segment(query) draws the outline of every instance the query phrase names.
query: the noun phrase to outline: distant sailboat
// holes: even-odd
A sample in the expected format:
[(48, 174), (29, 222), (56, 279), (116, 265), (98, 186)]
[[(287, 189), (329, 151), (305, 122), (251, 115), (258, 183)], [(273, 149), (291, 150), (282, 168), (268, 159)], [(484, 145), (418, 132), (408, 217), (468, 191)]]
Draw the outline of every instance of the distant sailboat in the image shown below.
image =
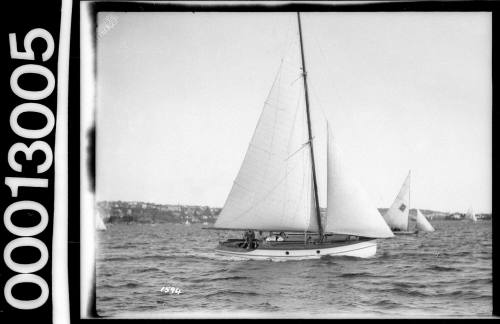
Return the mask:
[(417, 230), (427, 232), (431, 232), (436, 231), (427, 219), (421, 212), (418, 208), (417, 210), (416, 225)]
[(466, 220), (470, 220), (474, 222), (478, 221), (477, 220), (474, 210), (470, 207), (467, 212), (465, 216), (465, 218)]
[[(369, 200), (364, 192), (348, 172), (349, 165), (343, 163), (336, 142), (328, 127), (326, 148), (327, 164), (326, 178), (327, 186), (327, 213), (322, 217), (319, 204), (317, 178), (314, 156), (312, 130), (300, 17), (297, 13), (300, 48), (296, 52), (296, 61), (289, 57), (283, 61), (280, 70), (266, 101), (239, 172), (213, 229), (226, 230), (250, 230), (246, 239), (230, 239), (220, 243), (215, 252), (219, 254), (255, 259), (299, 259), (318, 258), (324, 255), (341, 255), (361, 257), (370, 257), (376, 254), (376, 239), (394, 236), (376, 208)], [(254, 231), (281, 233), (282, 240), (254, 240)]]
[(95, 222), (96, 230), (101, 231), (103, 231), (107, 230), (107, 229), (101, 217), (99, 212), (97, 211), (96, 210), (95, 217)]
[(410, 170), (399, 192), (391, 206), (383, 216), (385, 220), (395, 235), (403, 235), (416, 234), (418, 231), (410, 231), (409, 228), (410, 197), (410, 186), (411, 170)]

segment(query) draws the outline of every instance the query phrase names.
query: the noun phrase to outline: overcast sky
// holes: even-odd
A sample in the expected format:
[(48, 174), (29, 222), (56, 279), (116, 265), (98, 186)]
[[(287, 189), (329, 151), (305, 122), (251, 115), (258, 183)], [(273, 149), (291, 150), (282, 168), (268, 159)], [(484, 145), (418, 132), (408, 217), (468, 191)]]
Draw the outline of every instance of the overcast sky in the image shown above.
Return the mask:
[[(323, 111), (342, 147), (345, 161), (357, 171), (358, 179), (379, 207), (389, 207), (408, 173), (412, 169), (411, 192), (411, 207), (447, 211), (465, 211), (470, 205), (478, 212), (491, 212), (491, 130), (491, 13), (435, 13), (303, 13), (302, 21), (312, 108)], [(99, 32), (97, 54), (97, 200), (122, 200), (223, 206), (243, 158), (265, 100), (287, 47), (297, 35), (296, 13), (104, 13), (98, 15)]]

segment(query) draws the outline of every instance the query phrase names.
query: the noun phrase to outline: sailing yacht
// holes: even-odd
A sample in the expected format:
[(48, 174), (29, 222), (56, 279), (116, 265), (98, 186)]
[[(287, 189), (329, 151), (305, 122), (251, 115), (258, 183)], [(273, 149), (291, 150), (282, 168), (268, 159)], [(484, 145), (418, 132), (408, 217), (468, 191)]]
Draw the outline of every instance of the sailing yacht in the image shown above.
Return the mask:
[(410, 170), (399, 192), (390, 208), (386, 212), (384, 215), (384, 219), (390, 227), (394, 234), (399, 235), (409, 235), (416, 234), (420, 231), (428, 232), (432, 232), (435, 230), (418, 208), (417, 211), (416, 222), (414, 230), (410, 230), (410, 188), (411, 170)]
[(474, 210), (470, 207), (467, 212), (465, 216), (465, 219), (468, 220), (473, 221), (471, 222), (476, 222), (477, 220)]
[(99, 211), (97, 210), (95, 214), (95, 222), (96, 230), (100, 231), (104, 231), (107, 230), (107, 229), (104, 223)]
[(383, 216), (385, 220), (395, 235), (409, 235), (418, 233), (418, 230), (410, 231), (409, 228), (410, 204), (410, 187), (411, 169), (405, 179), (401, 188), (393, 203)]
[(375, 256), (377, 248), (377, 238), (388, 238), (394, 236), (381, 215), (349, 171), (349, 165), (343, 163), (336, 139), (326, 122), (326, 176), (326, 213), (322, 215), (319, 202), (318, 185), (314, 148), (315, 142), (315, 126), (311, 120), (306, 68), (300, 14), (297, 12), (298, 40), (294, 51), (283, 59), (278, 73), (270, 91), (241, 166), (221, 212), (212, 229), (221, 230), (269, 232), (272, 239), (274, 233), (280, 233), (281, 240), (263, 239), (259, 240), (235, 238), (220, 242), (215, 252), (219, 254), (254, 259), (287, 260), (317, 258), (326, 255), (365, 257)]

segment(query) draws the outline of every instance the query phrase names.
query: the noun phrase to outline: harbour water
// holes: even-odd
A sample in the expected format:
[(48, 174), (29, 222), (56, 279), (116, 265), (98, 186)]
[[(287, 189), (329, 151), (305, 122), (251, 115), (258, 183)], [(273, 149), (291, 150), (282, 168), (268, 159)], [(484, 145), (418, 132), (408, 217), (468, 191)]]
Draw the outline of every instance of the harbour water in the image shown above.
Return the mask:
[(379, 240), (377, 254), (374, 258), (362, 259), (347, 257), (325, 257), (315, 260), (277, 262), (234, 259), (216, 255), (214, 251), (218, 241), (243, 234), (238, 232), (221, 232), (202, 229), (202, 225), (164, 224), (107, 224), (107, 231), (99, 232), (96, 271), (97, 314), (106, 317), (249, 317), (324, 317), (328, 318), (361, 317), (489, 317), (492, 311), (492, 221), (469, 222), (468, 221), (430, 221), (437, 232)]

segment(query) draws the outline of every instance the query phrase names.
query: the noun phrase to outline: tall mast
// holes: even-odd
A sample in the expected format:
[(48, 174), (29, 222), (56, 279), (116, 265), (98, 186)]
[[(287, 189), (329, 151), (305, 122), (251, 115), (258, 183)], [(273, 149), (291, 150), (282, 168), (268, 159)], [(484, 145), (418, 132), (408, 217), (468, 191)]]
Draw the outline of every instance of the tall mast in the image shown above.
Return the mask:
[(301, 25), (300, 14), (301, 13), (297, 12), (299, 32), (300, 43), (302, 63), (302, 71), (305, 93), (305, 98), (307, 118), (308, 128), (309, 144), (311, 157), (313, 182), (315, 203), (317, 220), (318, 224), (320, 237), (320, 241), (324, 240), (323, 239), (323, 226), (322, 226), (320, 210), (318, 195), (317, 183), (315, 167), (314, 152), (313, 148), (311, 124), (308, 92), (307, 79), (307, 75), (305, 62), (305, 58), (303, 46), (302, 34)]

